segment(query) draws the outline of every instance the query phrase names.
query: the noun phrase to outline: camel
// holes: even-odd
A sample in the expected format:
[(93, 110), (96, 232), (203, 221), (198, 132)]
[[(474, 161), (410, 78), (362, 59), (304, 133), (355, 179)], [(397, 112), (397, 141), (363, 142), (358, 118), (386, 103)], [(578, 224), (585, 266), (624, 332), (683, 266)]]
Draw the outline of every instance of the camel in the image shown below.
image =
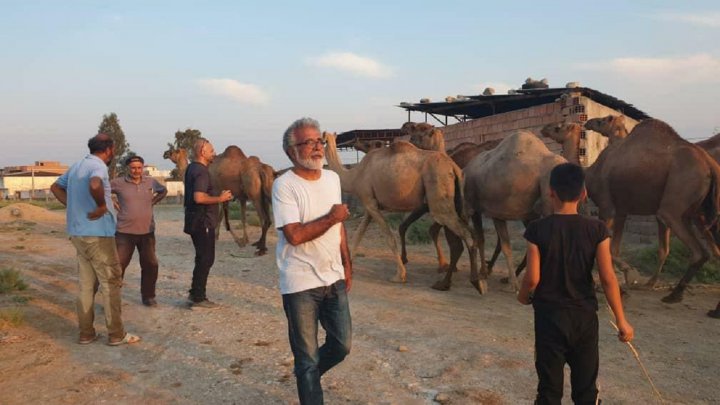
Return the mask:
[(709, 155), (714, 158), (716, 162), (720, 163), (720, 133), (719, 133), (708, 139), (696, 143), (694, 144), (702, 148), (707, 151)]
[(365, 140), (363, 141), (357, 138), (356, 138), (354, 144), (353, 142), (353, 147), (357, 150), (362, 152), (367, 153), (371, 150), (381, 148), (385, 146), (385, 142), (380, 140)]
[[(609, 145), (586, 172), (586, 183), (589, 195), (599, 208), (600, 218), (606, 222), (613, 232), (611, 251), (614, 256), (618, 256), (626, 215), (655, 215), (658, 220), (659, 240), (659, 266), (650, 283), (654, 283), (669, 252), (670, 229), (690, 249), (691, 255), (688, 270), (669, 295), (663, 298), (663, 302), (674, 303), (682, 301), (685, 288), (696, 272), (712, 255), (719, 257), (717, 220), (720, 207), (720, 167), (707, 152), (683, 139), (667, 124), (657, 119), (649, 119), (641, 122), (626, 137), (622, 137), (626, 132), (619, 117), (607, 117), (588, 120), (584, 127), (608, 136), (622, 136)], [(692, 229), (693, 224), (706, 241), (705, 246)], [(575, 128), (566, 132), (580, 132)]]
[(177, 174), (179, 179), (183, 181), (185, 171), (189, 163), (187, 150), (183, 148), (178, 148), (176, 149), (171, 147), (171, 148), (165, 151), (162, 158), (171, 160), (176, 165), (177, 169)]
[[(423, 122), (419, 124), (408, 122), (401, 127), (403, 134), (411, 136), (409, 142), (421, 149), (445, 152), (444, 136), (441, 130)], [(451, 250), (451, 259), (449, 264), (445, 257), (438, 240), (441, 225), (436, 222), (431, 225), (429, 232), (435, 246), (439, 263), (438, 272), (457, 271), (457, 263), (463, 250), (462, 242), (453, 234), (446, 229), (446, 237)], [(460, 144), (446, 153), (462, 169), (471, 160), (481, 152), (495, 148), (502, 141), (498, 139), (485, 142), (478, 144), (467, 142)], [(429, 211), (426, 205), (412, 212), (403, 222), (399, 228), (402, 249), (401, 258), (404, 264), (408, 263), (406, 245), (406, 232), (410, 225)], [(500, 245), (498, 244), (492, 257), (488, 264), (488, 273), (490, 272), (500, 252)]]
[(274, 178), (273, 168), (263, 163), (255, 156), (247, 157), (239, 147), (232, 145), (227, 147), (223, 153), (217, 156), (209, 168), (211, 180), (217, 190), (230, 190), (235, 198), (239, 201), (240, 205), (243, 228), (243, 236), (239, 237), (234, 233), (229, 224), (228, 207), (228, 202), (222, 204), (222, 210), (225, 220), (225, 227), (232, 235), (238, 246), (243, 247), (248, 243), (246, 216), (246, 205), (248, 200), (252, 201), (260, 219), (262, 232), (258, 241), (252, 244), (257, 249), (255, 254), (259, 256), (267, 253), (266, 235), (271, 223), (270, 210), (272, 185)]
[[(464, 169), (466, 210), (471, 216), (476, 232), (482, 265), (484, 265), (484, 235), (482, 221), (483, 214), (493, 219), (495, 228), (500, 240), (501, 249), (507, 261), (509, 285), (514, 291), (518, 290), (517, 278), (512, 262), (512, 254), (506, 220), (520, 220), (526, 222), (537, 218), (542, 214), (549, 214), (551, 209), (549, 186), (549, 174), (553, 167), (568, 160), (549, 151), (543, 142), (534, 133), (527, 131), (518, 131), (506, 137), (495, 149), (478, 154)], [(447, 272), (444, 279), (437, 283), (435, 287), (439, 289), (449, 288), (453, 272)]]
[(462, 217), (462, 172), (446, 154), (440, 152), (421, 150), (408, 142), (398, 141), (388, 147), (373, 150), (366, 154), (358, 164), (349, 170), (345, 168), (339, 158), (337, 151), (335, 134), (325, 133), (326, 144), (326, 157), (329, 167), (339, 175), (343, 191), (357, 195), (364, 207), (366, 214), (356, 233), (354, 247), (358, 243), (371, 220), (377, 221), (386, 236), (396, 260), (396, 274), (391, 281), (406, 282), (406, 269), (398, 252), (396, 239), (383, 217), (381, 210), (396, 211), (412, 211), (425, 204), (429, 206), (430, 213), (434, 219), (460, 236), (470, 252), (471, 270), (471, 283), (482, 294), (487, 291), (486, 276), (481, 280), (478, 274), (476, 259), (477, 250), (471, 229)]

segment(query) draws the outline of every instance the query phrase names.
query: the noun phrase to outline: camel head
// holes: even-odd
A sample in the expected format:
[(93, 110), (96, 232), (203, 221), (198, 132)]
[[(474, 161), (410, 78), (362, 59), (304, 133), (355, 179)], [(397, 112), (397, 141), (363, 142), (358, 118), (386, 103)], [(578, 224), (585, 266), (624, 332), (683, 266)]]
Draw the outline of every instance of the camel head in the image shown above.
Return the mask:
[(385, 146), (384, 142), (380, 140), (368, 140), (362, 141), (356, 137), (354, 144), (353, 142), (353, 147), (357, 150), (366, 153), (370, 152), (372, 150), (381, 148)]
[(417, 123), (407, 122), (400, 128), (403, 135), (410, 136), (409, 142), (421, 149), (445, 152), (445, 142), (443, 132), (431, 125), (426, 123)]
[(579, 140), (583, 127), (577, 123), (553, 123), (545, 126), (540, 130), (543, 137), (549, 138), (561, 144), (569, 140)]
[(604, 136), (608, 137), (611, 143), (615, 140), (625, 138), (628, 134), (625, 124), (625, 117), (622, 115), (617, 116), (609, 115), (602, 118), (596, 118), (588, 120), (585, 124), (585, 128), (599, 133)]
[(173, 148), (166, 150), (163, 154), (163, 159), (168, 159), (172, 161), (173, 163), (177, 163), (178, 151), (177, 149), (171, 149)]

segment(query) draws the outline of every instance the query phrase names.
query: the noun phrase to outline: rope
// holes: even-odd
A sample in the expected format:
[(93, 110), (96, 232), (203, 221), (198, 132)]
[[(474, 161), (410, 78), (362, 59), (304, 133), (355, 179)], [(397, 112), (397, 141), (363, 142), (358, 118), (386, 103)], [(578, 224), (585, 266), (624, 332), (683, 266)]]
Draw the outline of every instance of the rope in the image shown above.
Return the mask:
[[(648, 371), (641, 360), (638, 352), (635, 348), (631, 342), (625, 342), (628, 346), (633, 354), (641, 369), (649, 383), (654, 393), (657, 397), (660, 404), (664, 404), (665, 403), (663, 398), (650, 376)], [(609, 319), (609, 322), (615, 329), (619, 334), (619, 329), (616, 324), (616, 323)], [(613, 316), (610, 308), (606, 303), (606, 307), (609, 313)]]

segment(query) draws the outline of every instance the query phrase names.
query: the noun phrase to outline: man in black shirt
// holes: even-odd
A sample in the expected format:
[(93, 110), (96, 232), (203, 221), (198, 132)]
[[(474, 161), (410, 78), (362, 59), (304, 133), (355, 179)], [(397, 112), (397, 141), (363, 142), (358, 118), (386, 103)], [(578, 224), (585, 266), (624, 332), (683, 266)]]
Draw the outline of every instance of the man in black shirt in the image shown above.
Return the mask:
[(184, 180), (185, 192), (184, 196), (185, 216), (184, 232), (190, 235), (195, 249), (195, 264), (193, 272), (192, 283), (188, 298), (190, 302), (191, 308), (216, 308), (217, 304), (207, 299), (206, 292), (207, 279), (215, 257), (215, 230), (218, 220), (218, 204), (229, 201), (233, 198), (232, 193), (228, 190), (224, 190), (218, 195), (211, 181), (208, 166), (214, 159), (215, 154), (212, 144), (205, 139), (201, 138), (194, 144), (194, 161), (187, 167)]
[(564, 363), (568, 363), (571, 369), (572, 398), (575, 404), (597, 404), (598, 393), (596, 382), (599, 367), (597, 302), (591, 271), (596, 260), (598, 265), (599, 275), (608, 303), (616, 317), (620, 341), (629, 342), (634, 336), (633, 328), (625, 319), (618, 284), (613, 270), (609, 246), (610, 241), (606, 226), (600, 221), (578, 215), (577, 208), (579, 201), (586, 198), (583, 169), (575, 164), (567, 163), (556, 166), (551, 172), (550, 185), (554, 215), (532, 222), (526, 229), (525, 236), (528, 242), (527, 255), (527, 270), (517, 299), (524, 304), (534, 304), (536, 368), (539, 380), (536, 404), (560, 404), (563, 395)]

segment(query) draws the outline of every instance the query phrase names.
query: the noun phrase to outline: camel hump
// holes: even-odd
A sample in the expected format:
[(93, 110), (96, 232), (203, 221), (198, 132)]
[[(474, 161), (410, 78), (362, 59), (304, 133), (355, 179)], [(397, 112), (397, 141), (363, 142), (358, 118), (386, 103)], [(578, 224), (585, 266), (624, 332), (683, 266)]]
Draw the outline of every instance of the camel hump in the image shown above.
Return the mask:
[(254, 164), (260, 165), (262, 164), (260, 160), (257, 156), (251, 156), (247, 158), (247, 159), (249, 163)]
[(419, 149), (409, 142), (405, 141), (396, 141), (390, 145), (390, 150), (394, 153), (406, 153), (410, 151), (416, 151)]
[(247, 157), (242, 150), (242, 149), (235, 145), (229, 145), (222, 154), (222, 156), (230, 158), (247, 158)]
[(495, 148), (498, 152), (496, 153), (526, 153), (545, 154), (550, 153), (545, 143), (530, 131), (520, 130), (508, 136)]
[(678, 133), (668, 124), (663, 121), (656, 119), (647, 119), (642, 121), (634, 127), (629, 136), (631, 135), (635, 138), (643, 137), (645, 141), (649, 141), (653, 140), (669, 142), (676, 141), (680, 141), (683, 143), (688, 143), (687, 141), (680, 137)]

